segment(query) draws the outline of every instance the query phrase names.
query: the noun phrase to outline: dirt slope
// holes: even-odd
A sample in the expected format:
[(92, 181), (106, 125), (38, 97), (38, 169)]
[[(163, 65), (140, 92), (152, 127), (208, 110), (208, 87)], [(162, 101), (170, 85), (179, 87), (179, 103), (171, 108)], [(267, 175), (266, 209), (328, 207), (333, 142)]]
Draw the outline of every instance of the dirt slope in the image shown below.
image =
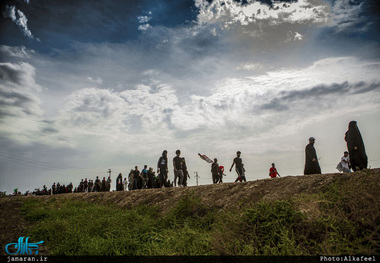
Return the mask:
[[(201, 198), (202, 202), (211, 208), (225, 208), (244, 205), (262, 200), (281, 200), (299, 196), (305, 193), (311, 194), (319, 192), (332, 183), (336, 182), (344, 187), (351, 195), (356, 203), (356, 207), (371, 208), (380, 207), (380, 168), (348, 174), (330, 174), (299, 176), (290, 176), (282, 178), (265, 179), (243, 183), (226, 183), (215, 185), (209, 185), (180, 188), (147, 189), (141, 190), (118, 192), (86, 193), (65, 194), (52, 196), (27, 197), (23, 196), (13, 197), (0, 197), (0, 243), (2, 247), (0, 255), (5, 255), (4, 247), (7, 243), (16, 242), (18, 238), (26, 234), (31, 225), (21, 214), (22, 201), (28, 198), (38, 198), (47, 201), (53, 198), (79, 200), (104, 204), (114, 204), (129, 209), (142, 204), (157, 204), (163, 214), (174, 206), (181, 197), (189, 193), (193, 193)], [(318, 217), (320, 212), (317, 204), (312, 204), (313, 201), (303, 200), (299, 208), (310, 217)]]
[[(202, 202), (211, 207), (223, 208), (263, 200), (281, 200), (296, 196), (305, 193), (314, 193), (318, 192), (323, 188), (336, 181), (349, 181), (348, 187), (354, 188), (363, 183), (363, 179), (367, 180), (380, 186), (380, 169), (373, 169), (371, 170), (348, 174), (340, 174), (342, 173), (301, 176), (288, 176), (283, 178), (265, 179), (241, 183), (227, 183), (212, 185), (195, 186), (184, 188), (173, 188), (151, 189), (136, 190), (132, 191), (99, 193), (80, 193), (60, 195), (55, 196), (58, 198), (66, 198), (106, 204), (112, 203), (127, 208), (132, 208), (137, 205), (146, 204), (157, 204), (164, 213), (176, 204), (176, 203), (185, 193), (194, 193), (201, 198)], [(43, 196), (38, 198), (48, 199), (52, 196)], [(375, 198), (379, 203), (379, 194)]]

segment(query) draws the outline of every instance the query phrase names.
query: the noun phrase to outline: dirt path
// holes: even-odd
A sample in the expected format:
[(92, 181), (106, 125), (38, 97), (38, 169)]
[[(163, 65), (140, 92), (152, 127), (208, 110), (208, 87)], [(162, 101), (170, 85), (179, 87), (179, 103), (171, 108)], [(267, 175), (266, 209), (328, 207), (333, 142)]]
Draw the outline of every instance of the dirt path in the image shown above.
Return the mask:
[[(146, 189), (131, 191), (92, 193), (80, 193), (60, 195), (54, 196), (57, 198), (65, 198), (105, 204), (114, 204), (126, 208), (132, 208), (139, 205), (146, 204), (154, 204), (158, 206), (164, 214), (177, 203), (177, 202), (184, 194), (193, 193), (201, 198), (202, 203), (212, 207), (221, 208), (225, 208), (252, 203), (262, 200), (281, 200), (296, 196), (305, 193), (316, 193), (331, 183), (337, 180), (348, 180), (352, 182), (352, 185), (358, 184), (357, 180), (370, 176), (374, 182), (380, 182), (380, 169), (372, 169), (369, 175), (364, 171), (356, 173), (346, 174), (340, 174), (342, 173), (303, 176), (289, 176), (281, 178), (265, 179), (240, 183), (227, 183), (179, 188)], [(49, 200), (50, 196), (41, 196), (42, 199)]]

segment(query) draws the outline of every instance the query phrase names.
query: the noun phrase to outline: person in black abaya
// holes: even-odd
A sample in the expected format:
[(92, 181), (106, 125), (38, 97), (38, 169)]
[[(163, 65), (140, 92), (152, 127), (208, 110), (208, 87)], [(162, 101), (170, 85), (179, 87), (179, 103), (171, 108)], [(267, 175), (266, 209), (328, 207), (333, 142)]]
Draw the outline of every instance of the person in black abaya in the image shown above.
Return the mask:
[(122, 191), (124, 190), (122, 178), (122, 174), (120, 172), (116, 180), (116, 191)]
[(309, 139), (309, 143), (305, 148), (305, 159), (306, 157), (305, 164), (304, 175), (315, 174), (321, 174), (321, 168), (320, 168), (317, 156), (316, 151), (314, 147), (315, 139), (314, 137), (310, 137)]
[(349, 152), (350, 158), (351, 166), (354, 172), (355, 171), (365, 169), (367, 168), (368, 164), (368, 159), (366, 154), (365, 149), (364, 143), (356, 121), (351, 121), (349, 124), (348, 130), (345, 134), (345, 140), (347, 143), (347, 147)]

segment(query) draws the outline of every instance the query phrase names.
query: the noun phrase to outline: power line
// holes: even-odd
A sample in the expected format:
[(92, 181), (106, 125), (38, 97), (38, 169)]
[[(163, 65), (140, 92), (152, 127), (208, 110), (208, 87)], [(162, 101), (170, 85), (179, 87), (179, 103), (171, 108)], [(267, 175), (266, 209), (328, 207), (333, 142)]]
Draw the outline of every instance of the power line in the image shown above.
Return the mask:
[(7, 153), (0, 152), (0, 158), (11, 162), (25, 165), (30, 166), (36, 168), (51, 170), (56, 171), (60, 171), (82, 173), (86, 173), (97, 172), (102, 171), (99, 169), (87, 169), (83, 168), (73, 167), (62, 165), (53, 164), (41, 161), (37, 161), (32, 159), (22, 157), (10, 154), (5, 154)]

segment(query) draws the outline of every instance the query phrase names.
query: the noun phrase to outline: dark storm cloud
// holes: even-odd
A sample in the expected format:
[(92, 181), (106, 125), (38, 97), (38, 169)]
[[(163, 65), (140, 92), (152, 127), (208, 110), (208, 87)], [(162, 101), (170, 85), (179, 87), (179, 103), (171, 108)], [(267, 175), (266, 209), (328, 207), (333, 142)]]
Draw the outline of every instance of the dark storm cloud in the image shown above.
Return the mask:
[(329, 50), (333, 51), (336, 55), (355, 54), (359, 54), (363, 57), (374, 58), (380, 56), (380, 49), (379, 45), (380, 37), (380, 2), (373, 0), (357, 0), (353, 1), (345, 0), (335, 0), (331, 1), (333, 16), (332, 25), (322, 28), (316, 40), (319, 44), (315, 48), (328, 46)]
[(366, 83), (362, 81), (354, 84), (348, 82), (344, 82), (339, 84), (335, 83), (331, 85), (319, 85), (314, 87), (310, 89), (301, 90), (285, 91), (281, 92), (278, 97), (272, 99), (271, 101), (260, 106), (260, 110), (269, 110), (282, 111), (290, 108), (286, 105), (292, 102), (300, 101), (310, 99), (321, 99), (322, 96), (328, 99), (334, 98), (333, 96), (338, 96), (342, 94), (349, 95), (361, 94), (370, 92), (375, 91), (380, 91), (380, 83)]
[(298, 91), (282, 92), (282, 99), (290, 101), (308, 98), (313, 97), (317, 97), (336, 94), (342, 93), (345, 94), (356, 94), (368, 92), (379, 89), (380, 87), (380, 83), (373, 83), (369, 84), (364, 82), (360, 82), (353, 84), (346, 82), (340, 83), (342, 84), (335, 83), (331, 85), (319, 85), (309, 89)]
[[(194, 2), (190, 0), (177, 1), (173, 2), (168, 0), (143, 0), (113, 1), (111, 5), (109, 1), (103, 0), (94, 2), (81, 0), (67, 0), (69, 1), (57, 0), (48, 1), (40, 0), (35, 0), (28, 4), (16, 1), (6, 1), (0, 4), (3, 12), (7, 5), (14, 5), (24, 13), (28, 19), (29, 27), (35, 36), (41, 39), (42, 43), (28, 43), (27, 47), (35, 49), (39, 51), (50, 51), (55, 48), (64, 49), (69, 48), (73, 42), (89, 43), (90, 42), (100, 43), (104, 42), (117, 43), (122, 43), (126, 41), (136, 39), (140, 33), (138, 29), (139, 21), (137, 16), (143, 16), (152, 11), (150, 25), (162, 25), (170, 27), (190, 21), (194, 18), (194, 14), (191, 8)], [(24, 39), (20, 37), (5, 38), (5, 36), (9, 36), (13, 26), (2, 18), (1, 22), (2, 30), (0, 32), (1, 43), (8, 45), (18, 45), (23, 44)]]

